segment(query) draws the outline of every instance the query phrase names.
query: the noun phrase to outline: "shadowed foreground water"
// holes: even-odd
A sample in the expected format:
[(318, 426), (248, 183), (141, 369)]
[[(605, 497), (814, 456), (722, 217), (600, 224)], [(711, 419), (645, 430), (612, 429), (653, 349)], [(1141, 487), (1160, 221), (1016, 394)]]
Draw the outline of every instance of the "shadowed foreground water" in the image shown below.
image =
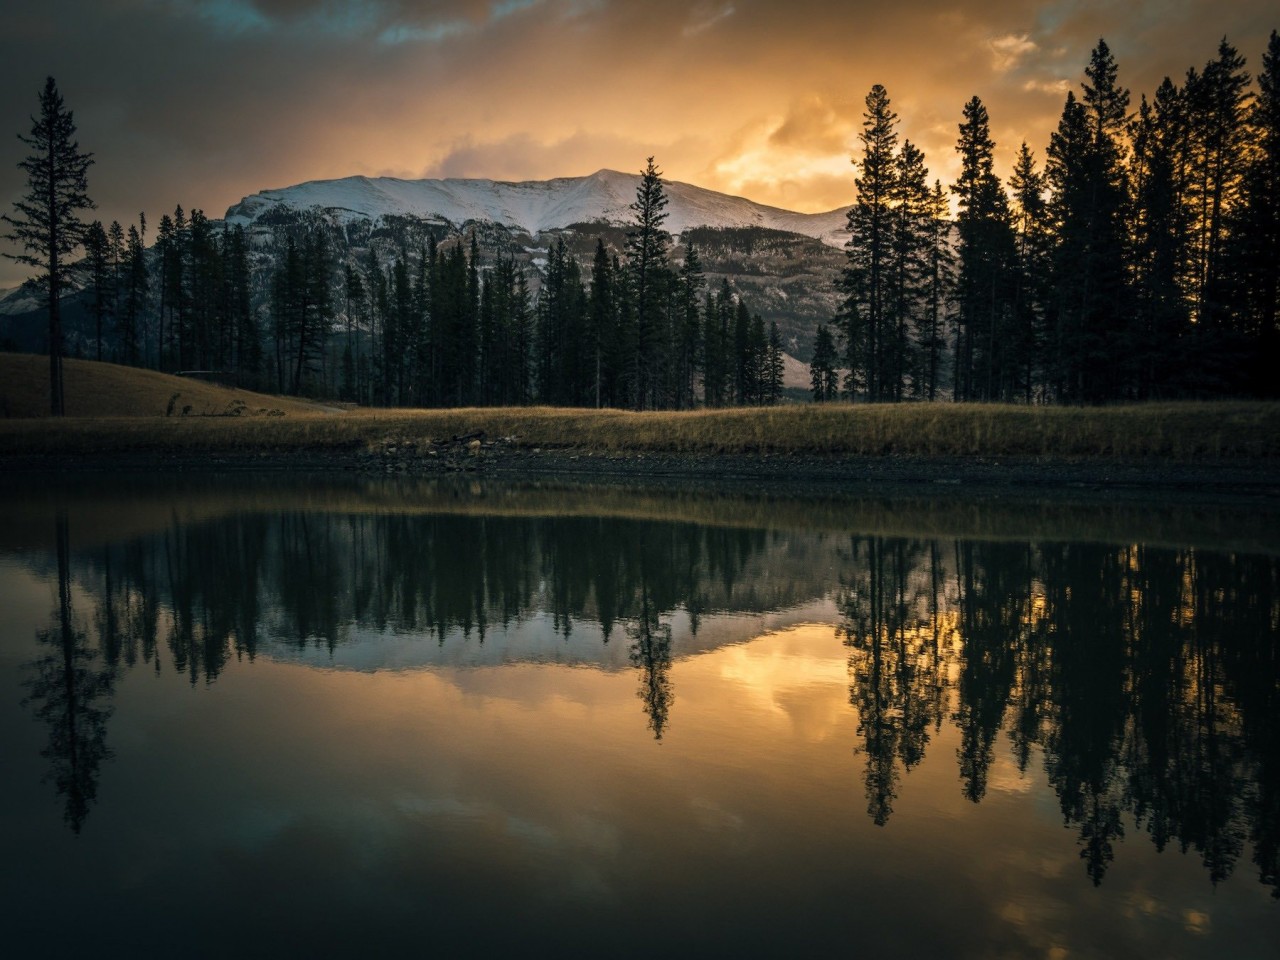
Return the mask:
[(434, 488), (409, 494), (395, 485), (291, 486), (153, 481), (109, 485), (96, 495), (9, 484), (0, 503), (0, 717), (5, 848), (0, 886), (17, 955), (666, 954), (953, 956), (1273, 956), (1280, 925), (1280, 558), (1244, 519), (1181, 509), (1044, 515), (1049, 537), (1022, 513), (990, 504), (815, 505), (506, 488)]

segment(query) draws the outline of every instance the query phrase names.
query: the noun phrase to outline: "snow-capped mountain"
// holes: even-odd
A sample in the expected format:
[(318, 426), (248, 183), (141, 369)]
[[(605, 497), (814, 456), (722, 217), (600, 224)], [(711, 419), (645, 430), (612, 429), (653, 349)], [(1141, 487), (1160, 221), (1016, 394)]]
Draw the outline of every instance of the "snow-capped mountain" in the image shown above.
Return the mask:
[[(635, 198), (639, 175), (602, 170), (588, 176), (561, 178), (544, 181), (507, 182), (484, 179), (441, 179), (407, 180), (360, 176), (313, 182), (253, 194), (227, 210), (226, 221), (248, 226), (270, 211), (285, 208), (293, 210), (319, 209), (342, 220), (375, 219), (389, 215), (407, 215), (429, 220), (443, 220), (457, 227), (469, 222), (491, 222), (534, 235), (583, 223), (627, 224), (634, 218), (629, 206)], [(698, 225), (722, 228), (756, 227), (808, 236), (838, 247), (847, 241), (845, 208), (817, 214), (798, 213), (670, 180), (664, 186), (668, 197), (666, 228), (677, 236)]]

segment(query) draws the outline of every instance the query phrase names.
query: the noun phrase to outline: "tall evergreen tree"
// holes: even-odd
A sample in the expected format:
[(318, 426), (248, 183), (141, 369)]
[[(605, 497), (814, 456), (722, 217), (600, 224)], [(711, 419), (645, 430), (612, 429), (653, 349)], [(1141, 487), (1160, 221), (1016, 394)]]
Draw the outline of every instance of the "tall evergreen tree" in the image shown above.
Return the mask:
[(945, 331), (954, 277), (954, 256), (951, 243), (951, 227), (947, 197), (940, 180), (935, 180), (929, 199), (926, 294), (919, 332), (920, 351), (916, 395), (930, 401), (935, 400), (939, 391), (945, 347)]
[(769, 405), (777, 404), (781, 399), (784, 383), (785, 368), (780, 330), (776, 321), (770, 321), (764, 368), (762, 401)]
[(846, 388), (851, 397), (862, 391), (872, 401), (888, 399), (883, 381), (887, 302), (889, 298), (889, 268), (893, 238), (892, 204), (895, 181), (895, 153), (897, 145), (897, 115), (891, 110), (886, 88), (876, 83), (866, 97), (860, 141), (862, 145), (861, 161), (855, 161), (859, 174), (855, 181), (858, 196), (848, 215), (847, 263), (840, 280), (842, 303), (837, 323), (845, 342), (845, 362), (848, 368)]
[(252, 302), (252, 279), (247, 238), (243, 226), (238, 224), (229, 231), (224, 228), (222, 236), (223, 258), (228, 295), (228, 312), (227, 321), (232, 339), (231, 351), (232, 355), (231, 365), (236, 374), (237, 384), (256, 386), (262, 363), (261, 335)]
[(1020, 395), (1025, 402), (1031, 403), (1037, 379), (1042, 374), (1049, 235), (1044, 176), (1037, 170), (1033, 153), (1024, 142), (1021, 146), (1009, 183), (1013, 204), (1013, 227), (1016, 240), (1012, 265), (1013, 287), (1011, 292), (1009, 357), (1017, 372), (1009, 395)]
[(835, 343), (828, 327), (820, 322), (816, 331), (813, 359), (810, 364), (811, 384), (811, 391), (815, 402), (828, 402), (838, 399), (839, 389), (837, 370), (838, 356)]
[(110, 287), (111, 291), (109, 309), (111, 316), (118, 322), (120, 311), (120, 299), (123, 287), (123, 268), (125, 249), (125, 232), (119, 221), (113, 220), (107, 230), (110, 272)]
[(615, 367), (617, 328), (615, 285), (616, 279), (611, 260), (602, 238), (597, 238), (593, 262), (587, 312), (593, 373), (592, 382), (592, 399), (596, 408), (616, 402)]
[(145, 216), (140, 215), (139, 225), (129, 225), (124, 258), (125, 293), (119, 320), (119, 332), (124, 363), (137, 364), (146, 360), (145, 329), (146, 311), (150, 289), (150, 277), (145, 248)]
[(19, 245), (23, 252), (4, 256), (39, 270), (33, 280), (48, 308), (50, 373), (50, 410), (55, 417), (66, 413), (62, 358), (64, 350), (60, 298), (69, 281), (64, 260), (82, 244), (85, 228), (77, 213), (95, 207), (87, 192), (87, 169), (94, 162), (92, 153), (82, 152), (76, 139), (72, 112), (67, 109), (52, 77), (48, 77), (40, 98), (39, 117), (33, 117), (30, 136), (17, 135), (32, 152), (18, 166), (27, 173), (28, 190), (14, 205), (14, 213), (0, 217), (11, 229), (3, 237)]
[(96, 220), (87, 227), (83, 241), (88, 289), (90, 296), (90, 309), (95, 321), (95, 360), (102, 361), (103, 331), (104, 321), (109, 312), (110, 296), (110, 270), (108, 238), (101, 222)]
[(1192, 358), (1183, 358), (1189, 327), (1189, 311), (1179, 283), (1180, 264), (1185, 262), (1186, 234), (1177, 173), (1185, 139), (1182, 95), (1167, 76), (1156, 92), (1153, 104), (1142, 97), (1138, 112), (1129, 125), (1131, 152), (1129, 182), (1132, 210), (1129, 216), (1129, 268), (1133, 291), (1134, 314), (1129, 341), (1122, 347), (1132, 359), (1133, 388), (1139, 398), (1148, 398), (1175, 395), (1181, 388), (1180, 368)]
[(926, 306), (931, 248), (934, 230), (931, 193), (923, 153), (909, 141), (905, 141), (895, 160), (892, 190), (890, 257), (888, 268), (888, 295), (886, 303), (880, 370), (877, 376), (884, 400), (903, 400), (908, 379), (917, 376), (918, 356), (916, 336), (921, 326), (921, 310)]
[(681, 410), (694, 406), (694, 381), (701, 364), (702, 318), (700, 310), (705, 284), (705, 279), (696, 245), (689, 243), (677, 285), (675, 372), (675, 384), (674, 405)]
[(994, 144), (989, 133), (989, 117), (985, 106), (976, 95), (966, 103), (957, 148), (962, 163), (959, 178), (952, 188), (959, 208), (956, 226), (958, 241), (957, 314), (957, 338), (955, 354), (955, 394), (958, 399), (994, 399), (1010, 395), (1015, 369), (1008, 355), (1010, 267), (1013, 251), (1013, 239), (1006, 193), (994, 172)]
[(1245, 60), (1223, 37), (1216, 58), (1208, 63), (1201, 74), (1192, 75), (1184, 92), (1189, 121), (1191, 170), (1187, 185), (1193, 277), (1192, 310), (1198, 333), (1208, 333), (1215, 341), (1234, 333), (1229, 315), (1230, 291), (1226, 276), (1224, 251), (1230, 212), (1238, 200), (1243, 183), (1246, 155), (1245, 144), (1250, 77), (1244, 69)]
[(653, 157), (648, 157), (637, 188), (636, 199), (631, 205), (634, 221), (627, 240), (627, 255), (631, 281), (635, 336), (634, 383), (634, 405), (641, 409), (654, 406), (663, 372), (661, 368), (666, 315), (664, 299), (670, 237), (663, 227), (667, 214), (665, 209), (668, 203), (660, 171), (655, 164)]
[(708, 292), (703, 311), (703, 337), (702, 364), (704, 404), (709, 407), (719, 407), (724, 405), (726, 400), (725, 394), (728, 347), (725, 328), (722, 324), (721, 303), (732, 298), (727, 279), (723, 279), (719, 293)]
[(1241, 328), (1252, 345), (1251, 372), (1252, 390), (1273, 395), (1280, 392), (1271, 368), (1271, 361), (1280, 351), (1280, 36), (1273, 30), (1262, 60), (1263, 69), (1258, 78), (1258, 92), (1249, 115), (1249, 132), (1253, 147), (1244, 176), (1240, 210), (1234, 232), (1238, 252), (1235, 272), (1240, 289)]
[(1132, 316), (1126, 273), (1125, 175), (1123, 134), (1130, 93), (1117, 84), (1117, 66), (1104, 40), (1092, 51), (1080, 102), (1069, 93), (1058, 129), (1051, 140), (1047, 173), (1051, 193), (1050, 206), (1057, 234), (1053, 254), (1054, 308), (1057, 322), (1053, 350), (1059, 366), (1055, 380), (1059, 399), (1075, 402), (1093, 402), (1122, 395), (1130, 359), (1110, 348), (1127, 337), (1124, 327)]

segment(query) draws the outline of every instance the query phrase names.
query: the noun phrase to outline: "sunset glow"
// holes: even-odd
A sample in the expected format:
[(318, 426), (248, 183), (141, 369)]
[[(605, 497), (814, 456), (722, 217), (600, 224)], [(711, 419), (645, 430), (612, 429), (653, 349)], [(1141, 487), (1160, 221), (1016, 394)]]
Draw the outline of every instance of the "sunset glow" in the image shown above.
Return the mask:
[[(589, 0), (110, 0), (69, 2), (7, 11), (0, 46), (0, 129), (23, 130), (45, 76), (52, 73), (75, 113), (82, 147), (97, 154), (89, 183), (104, 222), (194, 205), (215, 216), (249, 193), (304, 181), (361, 174), (412, 178), (452, 176), (523, 180), (588, 174), (603, 167), (631, 171), (655, 154), (668, 177), (810, 213), (852, 202), (854, 172), (850, 166), (865, 94), (873, 82), (886, 85), (906, 137), (924, 149), (931, 176), (950, 181), (961, 105), (975, 93), (989, 105), (998, 160), (1006, 169), (1023, 138), (1041, 155), (1067, 89), (1078, 87), (1090, 48), (1104, 35), (1134, 96), (1209, 60), (1225, 34), (1256, 70), (1276, 16), (1265, 2), (1118, 5), (1093, 2), (868, 5), (806, 0), (783, 4), (745, 0), (632, 4)], [(0, 200), (9, 201), (21, 190), (21, 145), (13, 138), (0, 159)]]

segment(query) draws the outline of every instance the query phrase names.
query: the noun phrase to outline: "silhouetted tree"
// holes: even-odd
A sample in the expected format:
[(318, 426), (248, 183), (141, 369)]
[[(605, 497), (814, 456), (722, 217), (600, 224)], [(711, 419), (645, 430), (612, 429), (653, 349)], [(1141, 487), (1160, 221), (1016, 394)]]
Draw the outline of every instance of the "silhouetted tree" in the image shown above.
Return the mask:
[(65, 260), (82, 244), (85, 228), (77, 212), (95, 207), (87, 192), (87, 169), (94, 162), (92, 153), (82, 152), (76, 139), (72, 112), (67, 110), (51, 76), (40, 95), (40, 116), (33, 117), (30, 136), (17, 135), (32, 152), (18, 166), (27, 173), (27, 192), (14, 205), (14, 213), (0, 217), (11, 229), (3, 237), (19, 245), (23, 252), (3, 255), (40, 271), (31, 281), (47, 303), (50, 368), (50, 407), (52, 415), (61, 416), (66, 412), (62, 359), (64, 351), (60, 298), (69, 281)]

